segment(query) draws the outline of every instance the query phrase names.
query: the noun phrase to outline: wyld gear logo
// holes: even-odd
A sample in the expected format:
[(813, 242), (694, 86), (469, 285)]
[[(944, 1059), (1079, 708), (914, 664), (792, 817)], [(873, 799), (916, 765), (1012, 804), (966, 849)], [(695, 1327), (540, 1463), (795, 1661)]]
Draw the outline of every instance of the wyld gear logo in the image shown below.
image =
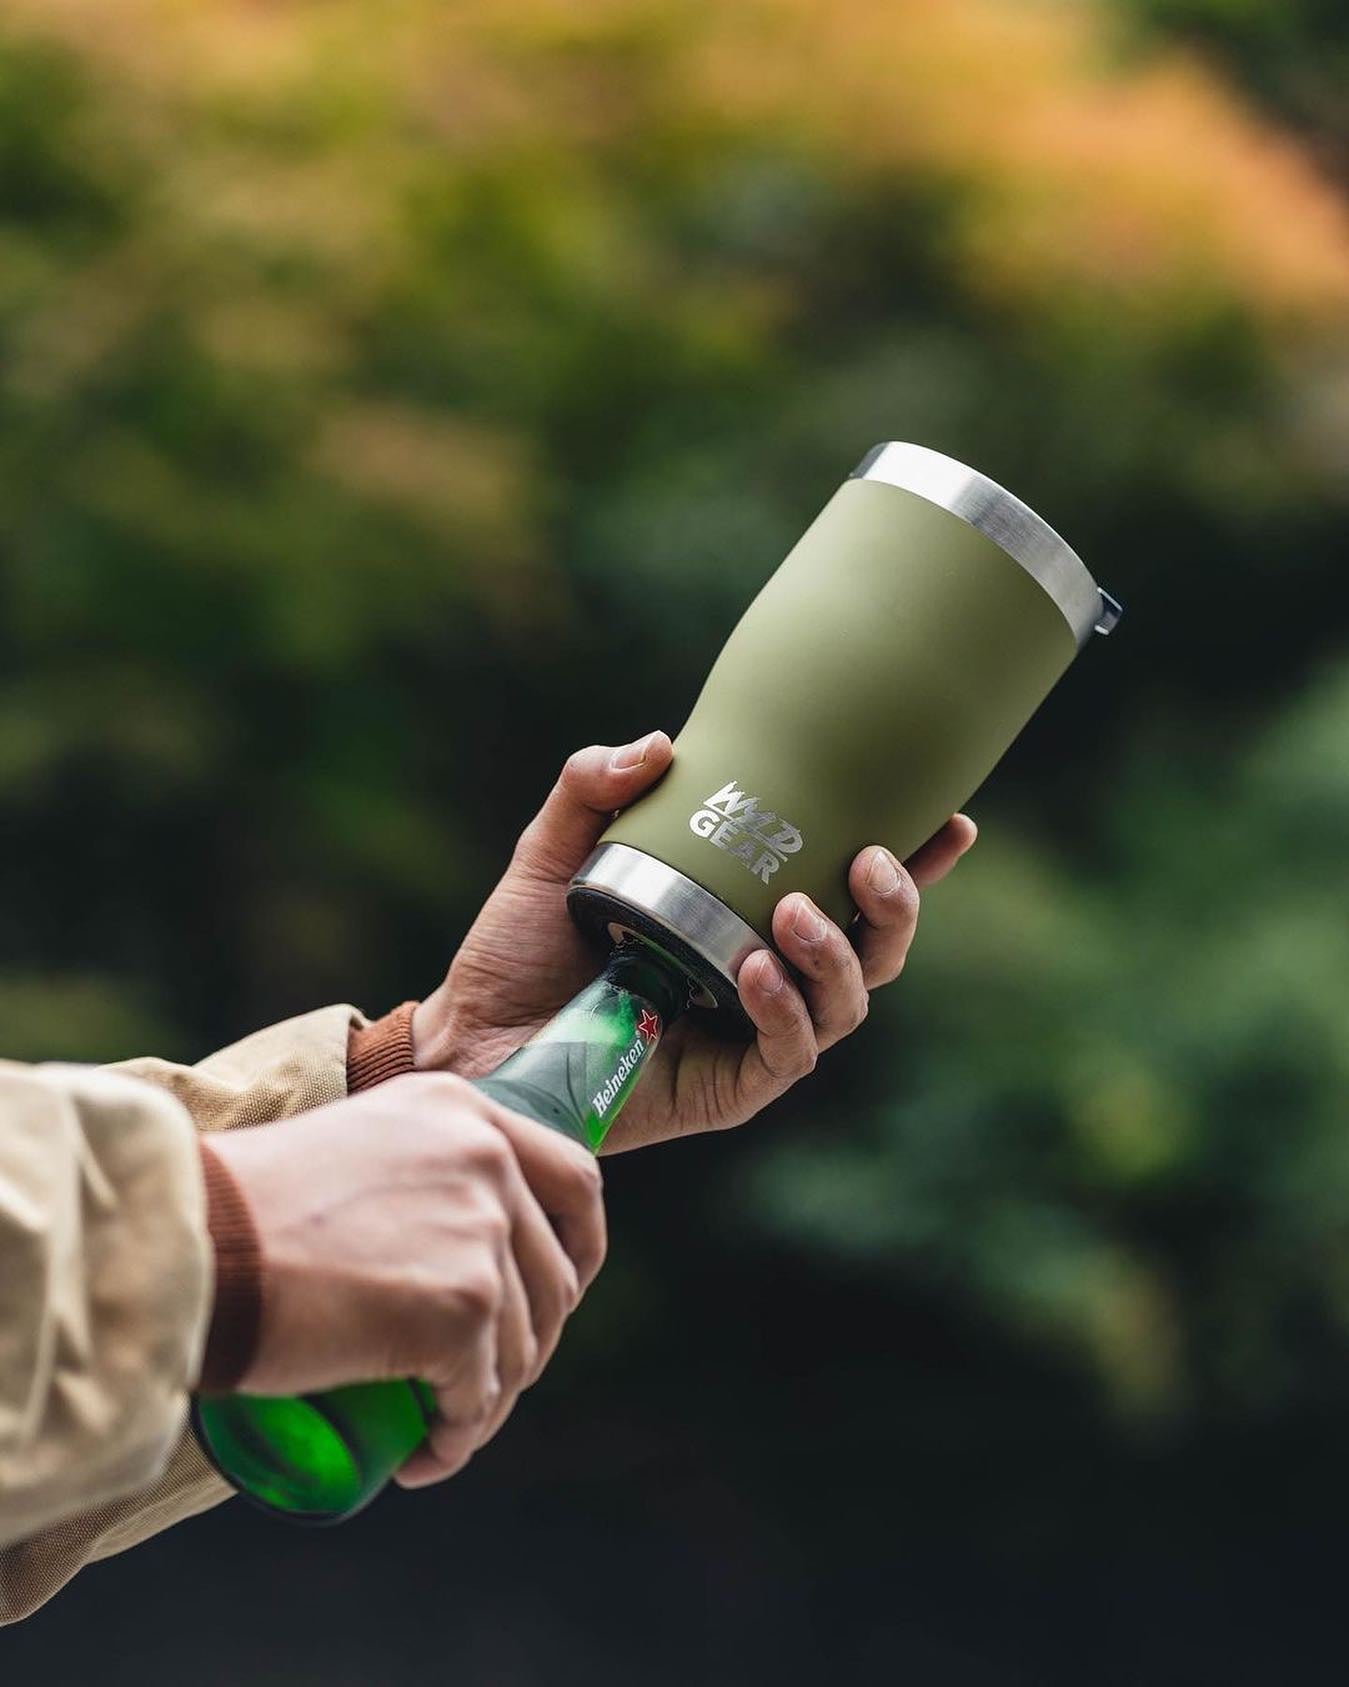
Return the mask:
[(799, 830), (774, 813), (760, 809), (757, 798), (748, 796), (731, 781), (705, 800), (702, 807), (690, 816), (689, 825), (693, 832), (743, 862), (747, 869), (766, 885), (787, 856), (801, 851), (804, 840)]

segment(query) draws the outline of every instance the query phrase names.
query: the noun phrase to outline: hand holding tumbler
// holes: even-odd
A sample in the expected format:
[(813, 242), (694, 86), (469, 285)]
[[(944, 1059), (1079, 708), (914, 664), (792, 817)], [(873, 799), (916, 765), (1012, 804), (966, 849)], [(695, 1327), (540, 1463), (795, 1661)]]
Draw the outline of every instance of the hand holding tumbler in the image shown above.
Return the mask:
[[(572, 917), (612, 948), (598, 979), (478, 1086), (506, 1105), (598, 1149), (669, 1023), (685, 1010), (713, 1013), (744, 1034), (734, 979), (748, 953), (772, 943), (771, 912), (784, 894), (803, 890), (836, 922), (851, 918), (847, 868), (862, 845), (881, 841), (901, 860), (929, 838), (981, 783), (1094, 632), (1109, 633), (1121, 614), (1067, 543), (1022, 502), (980, 473), (922, 446), (884, 443), (868, 453), (753, 601), (721, 652), (681, 733), (666, 777), (611, 825), (568, 891)], [(224, 1474), (263, 1508), (298, 1521), (338, 1522), (367, 1504), (425, 1436), (431, 1394), (411, 1379), (364, 1382), (297, 1399), (234, 1395), (198, 1399), (194, 1416), (201, 1444)]]

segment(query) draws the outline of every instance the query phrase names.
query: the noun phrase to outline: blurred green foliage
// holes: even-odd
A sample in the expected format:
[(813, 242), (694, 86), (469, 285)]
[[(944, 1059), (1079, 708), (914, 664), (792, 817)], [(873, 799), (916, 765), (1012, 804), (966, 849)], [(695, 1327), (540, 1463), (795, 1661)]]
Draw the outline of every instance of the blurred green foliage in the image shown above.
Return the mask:
[(975, 806), (985, 838), (949, 890), (934, 893), (908, 979), (740, 1163), (733, 1217), (850, 1257), (878, 1281), (921, 1274), (1010, 1327), (1079, 1355), (1125, 1414), (1249, 1410), (1328, 1386), (1349, 1322), (1349, 925), (1349, 704), (1343, 607), (1349, 221), (1335, 172), (1345, 111), (1319, 92), (1340, 19), (1317, 6), (904, 4), (737, 0), (693, 14), (677, 4), (170, 4), (165, 0), (21, 2), (0, 25), (0, 811), (6, 839), (0, 983), (8, 1055), (187, 1054), (332, 996), (374, 1009), (429, 986), (567, 749), (677, 722), (736, 613), (846, 469), (877, 438), (914, 438), (977, 463), (1048, 514), (1130, 609), (1116, 642), (1091, 650)]
[(1312, 689), (1229, 766), (1186, 771), (1172, 756), (1143, 750), (1126, 765), (1107, 811), (1105, 847), (1092, 869), (1069, 873), (1057, 852), (1002, 833), (986, 839), (935, 917), (939, 931), (915, 966), (925, 981), (904, 996), (902, 1096), (880, 1080), (857, 1122), (832, 1135), (827, 1161), (808, 1138), (755, 1167), (755, 1186), (781, 1222), (869, 1256), (880, 1254), (970, 1287), (1005, 1319), (1090, 1353), (1127, 1411), (1268, 1406), (1295, 1386), (1316, 1396), (1349, 1329), (1349, 1146), (1344, 1099), (1349, 1087), (1349, 924), (1344, 917), (1344, 864), (1349, 855), (1349, 668)]

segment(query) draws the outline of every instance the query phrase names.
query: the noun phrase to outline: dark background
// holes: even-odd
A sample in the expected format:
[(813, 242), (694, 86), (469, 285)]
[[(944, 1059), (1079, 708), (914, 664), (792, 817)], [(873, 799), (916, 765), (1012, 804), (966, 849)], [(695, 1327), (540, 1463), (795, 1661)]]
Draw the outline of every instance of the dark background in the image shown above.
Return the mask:
[(2, 1678), (23, 1683), (696, 1683), (1151, 1684), (1339, 1679), (1349, 1457), (1349, 618), (1344, 611), (1349, 400), (1346, 13), (1314, 0), (1200, 0), (670, 3), (10, 0), (0, 26), (0, 1014), (13, 1058), (195, 1057), (269, 1020), (338, 999), (375, 1011), (431, 986), (568, 750), (678, 723), (736, 614), (851, 464), (878, 438), (916, 438), (993, 473), (1055, 522), (1129, 611), (1117, 638), (1089, 650), (973, 805), (983, 837), (952, 882), (931, 893), (907, 978), (801, 1091), (745, 1132), (610, 1161), (611, 1260), (548, 1375), (464, 1477), (330, 1533), (294, 1533), (232, 1505), (101, 1567), (0, 1642)]

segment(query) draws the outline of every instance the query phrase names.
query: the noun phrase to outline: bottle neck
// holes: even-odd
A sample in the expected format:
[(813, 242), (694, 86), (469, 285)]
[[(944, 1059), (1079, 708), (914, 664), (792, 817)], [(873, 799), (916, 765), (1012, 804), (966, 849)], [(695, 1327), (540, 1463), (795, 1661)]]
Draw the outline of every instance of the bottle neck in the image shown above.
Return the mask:
[(640, 1001), (661, 1017), (663, 1031), (681, 1016), (688, 1006), (691, 986), (687, 975), (677, 962), (644, 939), (631, 937), (617, 945), (609, 952), (604, 969), (594, 984), (624, 993)]
[(653, 1056), (662, 1033), (687, 1007), (690, 984), (676, 962), (640, 939), (629, 939), (611, 951), (601, 975), (571, 1000), (534, 1038), (476, 1084), (482, 1091), (507, 1106), (557, 1130), (597, 1151)]

